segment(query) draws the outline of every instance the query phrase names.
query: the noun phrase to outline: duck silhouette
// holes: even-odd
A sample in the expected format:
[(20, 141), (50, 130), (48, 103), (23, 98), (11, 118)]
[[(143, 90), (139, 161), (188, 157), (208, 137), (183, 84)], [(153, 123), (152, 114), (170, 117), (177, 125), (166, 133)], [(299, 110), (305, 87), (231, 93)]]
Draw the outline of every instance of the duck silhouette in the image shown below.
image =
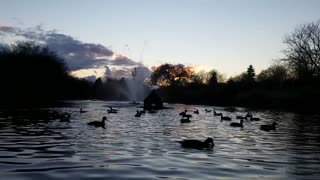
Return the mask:
[(189, 118), (183, 118), (179, 121), (182, 123), (190, 123), (191, 122)]
[(214, 109), (213, 114), (214, 112), (214, 116), (221, 116), (223, 114), (221, 113), (217, 113)]
[(214, 143), (214, 142), (213, 138), (207, 138), (204, 142), (197, 140), (190, 140), (176, 141), (180, 143), (183, 148), (201, 149), (211, 149), (209, 150), (213, 149)]
[(276, 130), (276, 126), (277, 124), (278, 123), (274, 122), (270, 125), (262, 125), (260, 126), (260, 130), (268, 131), (272, 130)]
[(188, 119), (192, 117), (192, 115), (188, 114), (186, 114), (186, 113), (182, 115), (182, 118), (187, 118)]
[(187, 110), (183, 110), (185, 111), (179, 113), (180, 116), (182, 116), (186, 114), (187, 112)]
[(114, 114), (118, 113), (119, 110), (118, 109), (114, 109), (114, 108), (110, 106), (108, 110), (107, 109), (108, 115), (110, 113), (114, 113)]
[(199, 110), (197, 108), (194, 112), (194, 114), (199, 114)]
[(135, 117), (140, 117), (141, 115), (141, 113), (138, 109), (137, 112), (135, 115)]
[(240, 123), (234, 122), (230, 123), (230, 126), (235, 127), (243, 127), (243, 118), (242, 120), (241, 118)]
[(105, 121), (107, 121), (107, 119), (105, 115), (102, 119), (102, 121), (94, 121), (87, 123), (88, 125), (92, 126), (105, 128)]
[(205, 110), (206, 113), (209, 113), (213, 110), (206, 109)]
[(80, 109), (80, 113), (86, 113), (88, 111), (84, 111), (81, 107)]
[(223, 116), (222, 112), (221, 115), (221, 122), (223, 120), (227, 121), (231, 121), (231, 118), (226, 116)]
[(251, 116), (250, 121), (260, 121), (260, 118), (254, 117)]

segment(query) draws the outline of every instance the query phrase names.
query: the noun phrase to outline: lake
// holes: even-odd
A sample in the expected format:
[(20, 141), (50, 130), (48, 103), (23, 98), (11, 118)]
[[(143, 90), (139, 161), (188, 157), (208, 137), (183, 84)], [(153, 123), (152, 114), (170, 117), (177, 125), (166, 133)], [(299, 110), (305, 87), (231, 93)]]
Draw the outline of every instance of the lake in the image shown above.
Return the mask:
[[(1, 110), (0, 127), (0, 179), (21, 179), (25, 180), (32, 179), (146, 179), (220, 179), (224, 178), (245, 179), (251, 178), (272, 179), (320, 179), (320, 115), (305, 115), (286, 112), (232, 108), (170, 104), (165, 105), (170, 109), (159, 110), (155, 113), (147, 113), (139, 117), (134, 117), (137, 107), (126, 102), (82, 101), (69, 101), (63, 107), (36, 109), (37, 110), (22, 109), (10, 115)], [(230, 122), (226, 121), (221, 122), (219, 117), (214, 117), (212, 112), (206, 113), (204, 108), (213, 108), (227, 116), (232, 117), (232, 122), (239, 122), (235, 117), (249, 112), (262, 120), (256, 122), (245, 120), (243, 128), (230, 127)], [(183, 139), (193, 139), (204, 140), (208, 137), (214, 137), (215, 145), (213, 150), (184, 149), (175, 141)], [(88, 126), (87, 123), (94, 120), (101, 120), (104, 115), (108, 118), (106, 129)], [(193, 115), (191, 123), (181, 124), (179, 114), (185, 109), (189, 109), (189, 113)], [(49, 115), (56, 113), (71, 113), (70, 122), (60, 122), (59, 118)], [(275, 121), (278, 125), (276, 131), (262, 131), (258, 128), (263, 124), (270, 124)], [(120, 109), (118, 114), (107, 114), (108, 105)], [(193, 109), (199, 109), (199, 115), (193, 114)], [(80, 107), (89, 112), (79, 113)]]

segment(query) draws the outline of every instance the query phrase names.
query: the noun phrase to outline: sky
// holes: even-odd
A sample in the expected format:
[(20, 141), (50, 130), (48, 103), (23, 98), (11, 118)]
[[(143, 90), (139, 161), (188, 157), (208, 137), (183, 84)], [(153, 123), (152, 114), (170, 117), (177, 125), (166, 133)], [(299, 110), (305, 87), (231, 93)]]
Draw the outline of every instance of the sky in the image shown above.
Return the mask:
[[(26, 37), (24, 32), (28, 32), (28, 38), (33, 31), (37, 32), (36, 38), (52, 43), (55, 50), (63, 50), (62, 54), (72, 63), (69, 63), (76, 75), (80, 76), (93, 74), (97, 76), (105, 72), (105, 65), (116, 65), (113, 60), (121, 60), (122, 64), (120, 68), (129, 69), (133, 66), (144, 66), (149, 68), (165, 63), (180, 63), (206, 70), (215, 69), (231, 77), (246, 71), (247, 67), (252, 64), (257, 73), (273, 64), (275, 60), (283, 57), (281, 52), (285, 47), (282, 42), (284, 35), (293, 31), (298, 25), (320, 19), (320, 0), (309, 0), (305, 1), (297, 0), (204, 0), (92, 0), (57, 0), (53, 1), (33, 0), (0, 0), (0, 29), (9, 31), (7, 27), (15, 28), (10, 33)], [(78, 45), (89, 46), (94, 53), (89, 54), (85, 53), (68, 52), (63, 48), (58, 48), (57, 43), (63, 47), (64, 42)], [(94, 58), (94, 63), (86, 64), (87, 58), (82, 58), (83, 53), (87, 57)], [(49, 35), (50, 38), (43, 38), (42, 34)], [(56, 37), (60, 37), (61, 41), (57, 42)], [(128, 62), (131, 66), (126, 66)], [(76, 58), (80, 59), (79, 63)]]

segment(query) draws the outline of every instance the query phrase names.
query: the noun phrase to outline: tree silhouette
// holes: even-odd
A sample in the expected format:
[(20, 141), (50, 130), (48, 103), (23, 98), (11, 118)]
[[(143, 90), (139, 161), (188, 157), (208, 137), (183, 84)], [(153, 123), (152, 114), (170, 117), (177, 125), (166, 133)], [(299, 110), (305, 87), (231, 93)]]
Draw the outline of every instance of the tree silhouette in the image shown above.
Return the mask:
[(56, 54), (45, 47), (40, 46), (33, 42), (27, 41), (29, 42), (18, 42), (10, 46), (0, 49), (0, 77), (1, 87), (0, 92), (1, 104), (7, 105), (24, 104), (30, 105), (41, 102), (45, 103), (51, 101), (68, 98), (76, 98), (75, 94), (83, 97), (80, 91), (89, 96), (89, 84), (70, 76), (68, 70), (64, 64), (63, 59), (59, 58)]
[(191, 77), (192, 73), (192, 71), (188, 68), (181, 64), (174, 65), (170, 64), (164, 64), (157, 67), (157, 68), (151, 75), (150, 80), (150, 84), (155, 85), (165, 86), (176, 85), (180, 85), (184, 83)]
[(291, 34), (286, 35), (283, 42), (287, 47), (284, 51), (285, 58), (280, 60), (289, 64), (295, 71), (298, 78), (304, 81), (309, 81), (315, 77), (320, 78), (320, 20), (316, 22), (312, 22), (301, 25), (294, 30)]
[(248, 85), (246, 86), (252, 87), (254, 85), (255, 81), (255, 71), (252, 65), (249, 65), (248, 69), (247, 67), (247, 71), (245, 75), (245, 83)]
[(264, 70), (262, 70), (257, 77), (257, 81), (268, 87), (273, 88), (281, 88), (285, 82), (288, 78), (288, 74), (287, 70), (284, 66), (280, 65), (274, 65)]

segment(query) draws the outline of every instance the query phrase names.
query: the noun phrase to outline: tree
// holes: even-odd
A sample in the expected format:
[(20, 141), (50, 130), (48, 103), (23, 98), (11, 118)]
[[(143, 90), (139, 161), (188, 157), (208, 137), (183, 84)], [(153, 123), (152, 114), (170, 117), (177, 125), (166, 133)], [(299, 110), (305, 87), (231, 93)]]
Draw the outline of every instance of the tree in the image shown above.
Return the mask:
[(33, 42), (28, 41), (26, 42), (19, 42), (1, 49), (0, 50), (0, 79), (1, 85), (0, 94), (1, 104), (14, 106), (17, 105), (31, 105), (39, 103), (44, 103), (66, 98), (70, 99), (73, 98), (89, 96), (89, 85), (87, 82), (79, 80), (69, 75), (69, 72), (62, 59), (47, 48), (39, 45)]
[(309, 80), (315, 77), (320, 77), (320, 21), (316, 21), (318, 22), (313, 22), (304, 24), (299, 26), (290, 34), (286, 35), (283, 42), (287, 47), (284, 51), (285, 58), (281, 59), (281, 61), (286, 63), (290, 65), (294, 70), (298, 78), (302, 80)]
[(252, 86), (255, 82), (255, 71), (252, 65), (249, 65), (248, 69), (247, 67), (247, 71), (245, 75), (245, 79), (244, 79), (246, 84), (249, 86)]
[(179, 64), (175, 65), (169, 64), (163, 64), (156, 68), (157, 69), (152, 72), (150, 79), (150, 84), (155, 85), (163, 86), (180, 85), (187, 82), (192, 75), (193, 72), (192, 72), (190, 68), (183, 66), (185, 65)]
[(199, 72), (192, 75), (191, 77), (191, 81), (196, 84), (200, 85), (201, 84), (206, 84), (208, 80), (208, 74), (203, 70), (201, 71), (199, 71)]
[(214, 69), (209, 72), (208, 73), (208, 85), (211, 86), (215, 86), (219, 83), (221, 83), (225, 81), (225, 78), (223, 74), (221, 74), (216, 70)]
[(288, 78), (288, 74), (287, 70), (284, 66), (280, 65), (273, 65), (267, 69), (260, 72), (260, 73), (257, 77), (257, 81), (269, 85), (267, 86), (272, 86), (281, 87), (283, 84)]

